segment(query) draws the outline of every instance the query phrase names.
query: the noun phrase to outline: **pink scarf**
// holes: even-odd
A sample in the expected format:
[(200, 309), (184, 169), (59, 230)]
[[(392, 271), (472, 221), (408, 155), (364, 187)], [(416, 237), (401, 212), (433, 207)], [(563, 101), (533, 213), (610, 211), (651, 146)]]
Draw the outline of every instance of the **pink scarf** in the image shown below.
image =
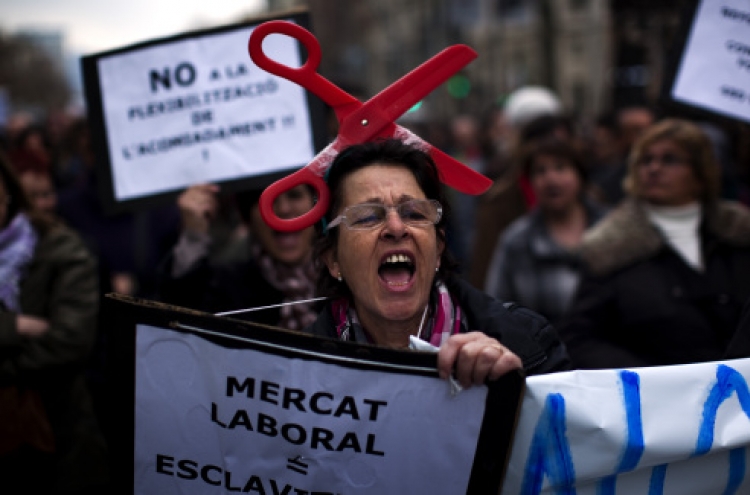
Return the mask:
[[(436, 347), (440, 347), (451, 335), (466, 332), (467, 324), (460, 306), (453, 300), (444, 283), (437, 281), (434, 286), (431, 294), (428, 313), (429, 317), (424, 326), (421, 338)], [(373, 343), (372, 339), (359, 322), (355, 309), (347, 298), (339, 298), (330, 304), (336, 327), (337, 334), (340, 340), (353, 341), (364, 343)]]

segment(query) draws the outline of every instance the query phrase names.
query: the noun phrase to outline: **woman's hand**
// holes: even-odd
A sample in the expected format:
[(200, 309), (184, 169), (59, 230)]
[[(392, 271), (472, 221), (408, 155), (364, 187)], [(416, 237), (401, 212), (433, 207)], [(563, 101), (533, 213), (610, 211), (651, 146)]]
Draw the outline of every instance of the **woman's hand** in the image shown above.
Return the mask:
[(22, 314), (18, 314), (16, 317), (16, 325), (17, 333), (23, 336), (30, 337), (38, 337), (44, 335), (49, 329), (49, 322), (42, 318)]
[(495, 339), (480, 332), (467, 332), (469, 333), (452, 335), (440, 348), (438, 352), (438, 370), (441, 378), (447, 379), (455, 369), (455, 377), (463, 387), (468, 387), (474, 384), (483, 384), (486, 379), (495, 380), (510, 371), (523, 368), (520, 358)]
[(110, 280), (112, 291), (120, 294), (131, 295), (135, 295), (136, 292), (137, 282), (135, 275), (129, 272), (116, 272), (111, 275)]
[(219, 186), (212, 184), (200, 184), (192, 186), (183, 192), (178, 198), (177, 204), (180, 211), (183, 229), (188, 232), (199, 234), (208, 234), (211, 220), (216, 216), (218, 208), (218, 201), (216, 196), (219, 191)]

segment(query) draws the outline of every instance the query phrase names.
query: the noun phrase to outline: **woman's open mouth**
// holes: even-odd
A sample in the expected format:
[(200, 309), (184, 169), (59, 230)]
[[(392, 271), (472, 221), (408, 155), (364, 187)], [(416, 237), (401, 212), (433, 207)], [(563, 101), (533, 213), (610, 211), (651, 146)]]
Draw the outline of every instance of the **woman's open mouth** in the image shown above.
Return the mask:
[(390, 254), (383, 259), (378, 269), (378, 274), (380, 278), (389, 288), (394, 289), (406, 288), (412, 281), (416, 268), (413, 258), (410, 254), (403, 253), (397, 254)]
[(296, 248), (300, 241), (300, 236), (299, 232), (294, 232), (288, 233), (284, 232), (274, 231), (274, 240), (279, 248), (283, 249), (287, 249)]

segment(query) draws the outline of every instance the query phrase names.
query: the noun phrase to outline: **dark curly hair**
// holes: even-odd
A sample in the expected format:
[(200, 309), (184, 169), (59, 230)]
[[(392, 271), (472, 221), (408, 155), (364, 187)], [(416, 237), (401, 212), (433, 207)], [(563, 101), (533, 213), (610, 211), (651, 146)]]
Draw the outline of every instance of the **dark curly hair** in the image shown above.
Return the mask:
[[(323, 262), (323, 254), (336, 248), (338, 241), (340, 228), (326, 229), (327, 224), (342, 210), (344, 181), (351, 173), (373, 164), (390, 164), (402, 166), (410, 171), (427, 198), (438, 201), (443, 206), (443, 213), (436, 227), (437, 240), (446, 245), (445, 231), (448, 224), (450, 215), (449, 206), (437, 167), (428, 153), (412, 145), (407, 144), (397, 139), (384, 139), (350, 146), (337, 155), (330, 168), (326, 179), (331, 195), (331, 202), (322, 222), (316, 226), (318, 234), (314, 249), (315, 259), (319, 262), (318, 291), (319, 295), (333, 297), (351, 297), (347, 284), (339, 282), (331, 276)], [(454, 274), (457, 267), (456, 261), (446, 247), (443, 251), (437, 276), (444, 279)]]
[(532, 141), (520, 147), (517, 154), (518, 162), (523, 173), (529, 178), (532, 174), (532, 167), (535, 161), (538, 157), (546, 155), (560, 158), (568, 162), (569, 165), (574, 168), (580, 178), (582, 183), (585, 184), (588, 178), (588, 172), (586, 164), (580, 149), (579, 149), (571, 142), (553, 137), (549, 137), (538, 141)]

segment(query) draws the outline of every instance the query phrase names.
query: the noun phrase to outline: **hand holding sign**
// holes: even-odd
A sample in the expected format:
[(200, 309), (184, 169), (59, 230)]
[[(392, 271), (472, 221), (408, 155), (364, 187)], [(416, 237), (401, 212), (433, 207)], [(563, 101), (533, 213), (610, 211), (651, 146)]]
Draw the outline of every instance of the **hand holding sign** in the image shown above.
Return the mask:
[(219, 191), (219, 186), (212, 184), (199, 184), (190, 187), (178, 197), (177, 205), (179, 207), (183, 230), (195, 234), (208, 234), (211, 221), (216, 215), (218, 208), (218, 201), (216, 195)]

